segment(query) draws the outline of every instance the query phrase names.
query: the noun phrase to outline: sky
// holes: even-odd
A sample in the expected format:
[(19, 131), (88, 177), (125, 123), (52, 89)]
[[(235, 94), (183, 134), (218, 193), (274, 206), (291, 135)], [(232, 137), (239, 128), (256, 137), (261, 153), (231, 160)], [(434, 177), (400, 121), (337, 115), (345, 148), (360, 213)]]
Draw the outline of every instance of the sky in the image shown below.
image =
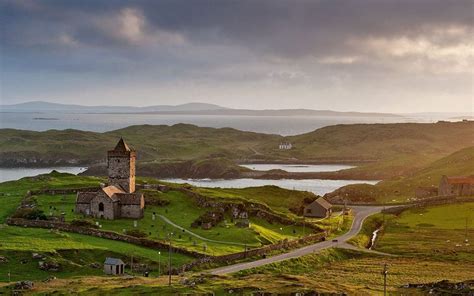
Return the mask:
[(346, 111), (398, 112), (474, 112), (474, 0), (319, 0), (307, 1), (251, 0), (208, 1), (170, 0), (153, 1), (93, 0), (62, 1), (34, 0), (0, 0), (1, 47), (0, 56), (0, 92), (2, 105), (35, 100), (88, 105), (130, 105), (139, 106), (196, 102), (212, 103), (228, 107), (254, 109), (304, 108)]

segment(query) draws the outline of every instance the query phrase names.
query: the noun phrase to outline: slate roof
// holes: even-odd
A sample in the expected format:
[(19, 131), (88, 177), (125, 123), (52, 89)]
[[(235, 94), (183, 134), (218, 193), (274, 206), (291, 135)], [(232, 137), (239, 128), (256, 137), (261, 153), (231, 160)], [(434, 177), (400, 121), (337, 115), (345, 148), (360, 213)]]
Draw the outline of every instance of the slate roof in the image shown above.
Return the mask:
[(125, 264), (121, 259), (115, 258), (107, 257), (104, 263), (104, 264), (109, 265), (122, 265), (120, 264), (124, 265)]
[(333, 206), (323, 198), (321, 197), (319, 198), (314, 201), (308, 206), (314, 205), (312, 204), (317, 204), (326, 209), (326, 210), (331, 208)]
[(77, 196), (76, 203), (79, 204), (89, 204), (92, 199), (96, 196), (97, 192), (79, 192)]
[(119, 142), (117, 144), (114, 149), (114, 151), (119, 151), (123, 152), (127, 151), (131, 151), (131, 150), (128, 145), (127, 145), (123, 139), (124, 138), (120, 138)]
[(474, 176), (470, 176), (468, 177), (447, 177), (448, 184), (474, 184)]

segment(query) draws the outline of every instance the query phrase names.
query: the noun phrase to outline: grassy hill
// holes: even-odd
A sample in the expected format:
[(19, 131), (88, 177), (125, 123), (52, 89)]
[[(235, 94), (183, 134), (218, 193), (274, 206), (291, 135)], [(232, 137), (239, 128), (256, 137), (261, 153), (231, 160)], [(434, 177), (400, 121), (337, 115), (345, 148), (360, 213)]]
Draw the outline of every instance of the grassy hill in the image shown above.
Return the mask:
[[(340, 125), (325, 127), (309, 133), (288, 137), (241, 131), (229, 128), (206, 128), (185, 124), (166, 126), (139, 125), (104, 133), (99, 133), (70, 130), (37, 132), (7, 129), (0, 130), (0, 166), (74, 165), (79, 164), (88, 165), (105, 161), (106, 151), (113, 148), (119, 137), (124, 137), (130, 145), (138, 151), (138, 158), (145, 171), (153, 172), (161, 169), (178, 170), (182, 168), (169, 166), (160, 168), (158, 164), (191, 160), (197, 161), (191, 165), (202, 167), (203, 163), (198, 161), (220, 159), (206, 163), (203, 170), (205, 176), (206, 171), (235, 172), (235, 162), (263, 161), (336, 163), (341, 162), (360, 164), (357, 168), (331, 173), (326, 173), (327, 177), (346, 179), (385, 179), (395, 176), (405, 176), (418, 170), (430, 163), (460, 149), (474, 145), (474, 122), (442, 122), (433, 124), (404, 123), (392, 124), (360, 124)], [(290, 150), (278, 150), (278, 144), (282, 141), (292, 142), (294, 148)]]
[(326, 195), (329, 198), (334, 201), (342, 201), (346, 196), (348, 200), (353, 201), (381, 202), (383, 201), (390, 202), (394, 201), (398, 202), (402, 202), (414, 197), (416, 188), (421, 187), (438, 187), (442, 175), (459, 176), (474, 175), (474, 146), (462, 149), (438, 160), (417, 171), (402, 177), (396, 177), (382, 181), (375, 185), (361, 184), (348, 185)]

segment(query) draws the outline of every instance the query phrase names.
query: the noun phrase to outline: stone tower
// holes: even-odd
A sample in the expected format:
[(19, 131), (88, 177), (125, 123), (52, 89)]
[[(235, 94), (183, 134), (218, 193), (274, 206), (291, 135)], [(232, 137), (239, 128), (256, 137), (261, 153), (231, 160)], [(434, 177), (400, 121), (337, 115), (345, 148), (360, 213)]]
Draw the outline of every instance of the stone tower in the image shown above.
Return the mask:
[(136, 155), (135, 151), (131, 150), (122, 138), (121, 138), (113, 150), (108, 151), (108, 179), (109, 185), (113, 185), (118, 187), (122, 189), (128, 193), (133, 193), (135, 190), (135, 167)]

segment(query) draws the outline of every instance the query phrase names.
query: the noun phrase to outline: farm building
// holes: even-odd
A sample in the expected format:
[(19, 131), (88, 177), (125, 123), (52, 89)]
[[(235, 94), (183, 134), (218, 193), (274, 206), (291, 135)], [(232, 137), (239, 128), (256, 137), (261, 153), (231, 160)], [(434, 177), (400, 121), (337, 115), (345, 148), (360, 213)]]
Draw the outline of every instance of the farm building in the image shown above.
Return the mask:
[(474, 195), (474, 176), (454, 177), (449, 177), (444, 174), (441, 179), (438, 191), (439, 196), (465, 196)]
[(125, 263), (120, 259), (115, 258), (107, 257), (104, 263), (104, 273), (111, 275), (120, 275), (124, 273), (124, 269)]
[(332, 211), (332, 205), (323, 198), (321, 197), (304, 207), (304, 216), (308, 217), (325, 218), (331, 215)]
[(108, 151), (108, 186), (102, 188), (98, 191), (88, 192), (78, 192), (76, 202), (75, 211), (84, 215), (107, 219), (128, 218), (138, 219), (143, 217), (145, 204), (143, 194), (135, 192), (135, 160), (136, 156), (135, 151), (130, 149), (123, 139), (121, 139), (113, 150)]

